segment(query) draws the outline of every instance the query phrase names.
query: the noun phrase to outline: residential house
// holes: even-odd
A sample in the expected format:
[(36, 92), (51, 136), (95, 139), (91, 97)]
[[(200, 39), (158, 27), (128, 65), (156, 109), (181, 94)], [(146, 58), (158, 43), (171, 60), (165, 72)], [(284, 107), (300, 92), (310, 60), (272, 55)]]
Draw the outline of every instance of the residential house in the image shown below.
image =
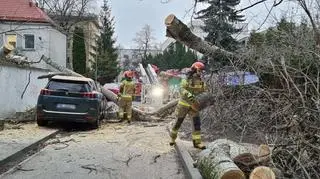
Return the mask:
[[(6, 1), (2, 1), (0, 7), (0, 47), (6, 43), (13, 45), (16, 49), (16, 53), (27, 57), (29, 61), (38, 62), (43, 54), (58, 64), (65, 67), (66, 65), (66, 36), (41, 9), (37, 7), (37, 4), (30, 0), (10, 0)], [(37, 97), (40, 91), (46, 84), (47, 80), (38, 80), (37, 77), (45, 74), (54, 69), (42, 61), (29, 67), (23, 67), (12, 64), (0, 63), (0, 118), (8, 117), (18, 111), (23, 111), (36, 105)]]
[[(86, 67), (93, 69), (94, 68), (96, 68), (91, 65), (96, 61), (96, 57), (98, 52), (98, 39), (100, 38), (102, 25), (101, 24), (98, 18), (98, 16), (89, 14), (90, 15), (78, 16), (71, 16), (67, 17), (68, 24), (70, 25), (68, 32), (67, 45), (67, 67), (72, 69), (73, 67), (73, 61), (78, 59), (73, 59), (73, 55), (72, 53), (73, 49), (74, 29), (77, 27), (82, 28), (84, 32), (85, 49), (86, 57)], [(49, 14), (50, 17), (58, 24), (59, 24), (66, 21), (66, 17), (62, 17), (58, 15), (54, 14)]]
[(84, 30), (85, 45), (86, 51), (86, 66), (91, 69), (92, 69), (96, 68), (92, 66), (95, 61), (96, 61), (98, 52), (98, 39), (100, 38), (101, 32), (100, 34), (101, 29), (101, 25), (99, 25), (99, 21), (96, 18), (89, 21), (83, 21), (77, 24), (77, 26), (81, 26)]

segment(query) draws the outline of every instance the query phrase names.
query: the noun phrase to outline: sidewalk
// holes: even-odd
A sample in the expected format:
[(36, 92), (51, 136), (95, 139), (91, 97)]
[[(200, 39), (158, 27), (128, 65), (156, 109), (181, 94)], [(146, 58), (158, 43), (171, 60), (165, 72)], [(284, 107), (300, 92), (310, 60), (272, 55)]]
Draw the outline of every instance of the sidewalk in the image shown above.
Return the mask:
[(5, 124), (5, 129), (0, 132), (0, 174), (5, 170), (6, 166), (18, 159), (27, 153), (31, 150), (35, 149), (40, 143), (46, 140), (59, 132), (57, 129), (54, 129), (38, 127), (36, 123), (31, 123), (27, 124), (19, 124), (15, 125)]

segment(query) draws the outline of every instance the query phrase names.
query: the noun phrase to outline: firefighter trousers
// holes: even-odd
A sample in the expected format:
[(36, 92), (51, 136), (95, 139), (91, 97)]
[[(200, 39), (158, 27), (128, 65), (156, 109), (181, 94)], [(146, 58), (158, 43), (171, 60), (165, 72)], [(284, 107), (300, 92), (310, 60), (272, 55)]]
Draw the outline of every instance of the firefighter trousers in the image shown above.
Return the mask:
[(177, 106), (175, 111), (177, 118), (173, 127), (170, 134), (172, 141), (171, 143), (175, 143), (174, 142), (177, 137), (178, 131), (186, 116), (189, 115), (192, 117), (193, 122), (192, 129), (193, 127), (192, 138), (193, 142), (195, 146), (199, 146), (197, 145), (201, 144), (201, 132), (200, 134), (201, 128), (201, 122), (199, 114), (199, 111), (197, 111), (191, 108), (191, 106), (180, 101)]
[(119, 117), (120, 119), (124, 119), (125, 115), (127, 119), (129, 121), (131, 121), (132, 115), (132, 98), (130, 99), (121, 97), (119, 103)]

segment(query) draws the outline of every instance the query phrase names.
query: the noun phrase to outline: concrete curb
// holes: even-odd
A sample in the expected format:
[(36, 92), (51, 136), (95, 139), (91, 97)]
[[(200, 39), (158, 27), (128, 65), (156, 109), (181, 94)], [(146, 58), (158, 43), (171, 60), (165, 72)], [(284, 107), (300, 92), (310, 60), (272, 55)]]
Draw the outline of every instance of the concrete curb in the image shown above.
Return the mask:
[[(56, 130), (54, 131), (33, 143), (32, 143), (24, 148), (11, 155), (4, 159), (0, 161), (0, 169), (8, 168), (11, 164), (12, 166), (12, 167), (17, 163), (19, 163), (23, 161), (25, 159), (24, 156), (26, 156), (28, 152), (32, 151), (33, 150), (37, 149), (38, 146), (44, 142), (58, 134), (60, 131), (61, 130)], [(8, 171), (5, 171), (1, 173), (5, 173)], [(1, 174), (0, 177), (2, 176)]]
[(193, 166), (194, 162), (185, 145), (178, 140), (176, 142), (175, 149), (177, 150), (178, 154), (182, 160), (183, 166), (186, 172), (188, 178), (193, 179), (202, 179), (202, 177), (198, 169)]
[[(179, 157), (181, 158), (184, 169), (187, 176), (187, 178), (192, 179), (203, 179), (203, 178), (200, 173), (198, 169), (194, 167), (194, 161), (191, 156), (187, 149), (187, 147), (178, 139), (177, 138), (176, 142), (175, 146), (174, 146), (177, 152)], [(170, 136), (170, 129), (168, 125), (167, 128), (168, 131)]]

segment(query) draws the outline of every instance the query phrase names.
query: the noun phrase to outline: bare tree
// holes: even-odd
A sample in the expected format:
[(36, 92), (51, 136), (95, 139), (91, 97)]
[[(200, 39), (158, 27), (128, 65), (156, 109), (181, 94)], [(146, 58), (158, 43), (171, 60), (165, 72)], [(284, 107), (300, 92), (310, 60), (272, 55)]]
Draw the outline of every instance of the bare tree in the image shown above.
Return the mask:
[[(316, 43), (317, 46), (320, 50), (320, 28), (318, 23), (317, 25), (316, 19), (319, 14), (317, 14), (317, 9), (320, 10), (320, 4), (318, 0), (297, 0), (297, 1), (299, 5), (303, 10), (306, 14), (309, 19), (312, 26), (314, 32), (314, 36)], [(316, 13), (313, 14), (313, 9)]]
[(68, 32), (70, 31), (72, 26), (76, 23), (82, 20), (83, 20), (84, 17), (89, 15), (89, 10), (91, 6), (95, 1), (96, 0), (42, 0), (42, 3), (40, 3), (47, 12), (52, 19), (59, 23), (59, 24), (62, 28)]
[(142, 59), (146, 59), (149, 51), (154, 48), (154, 41), (155, 39), (152, 34), (153, 31), (150, 25), (146, 24), (142, 29), (142, 30), (136, 33), (136, 37), (132, 40), (135, 42), (136, 42), (138, 48), (141, 52)]

